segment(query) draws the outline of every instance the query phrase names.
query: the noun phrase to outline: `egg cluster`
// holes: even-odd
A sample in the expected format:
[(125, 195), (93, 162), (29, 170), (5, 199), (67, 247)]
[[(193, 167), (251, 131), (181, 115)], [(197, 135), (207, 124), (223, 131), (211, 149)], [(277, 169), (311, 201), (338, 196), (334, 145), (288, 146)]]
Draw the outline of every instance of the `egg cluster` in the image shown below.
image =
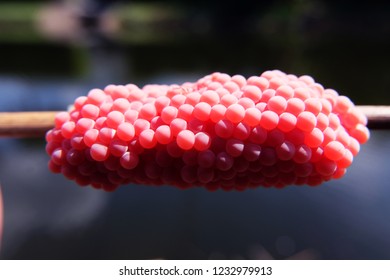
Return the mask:
[(87, 95), (77, 98), (70, 112), (61, 112), (56, 116), (55, 127), (46, 134), (47, 143), (46, 150), (50, 156), (49, 167), (53, 172), (62, 174), (81, 185), (88, 185), (110, 191), (123, 184), (133, 183), (155, 185), (169, 184), (184, 188), (195, 186), (204, 186), (209, 189), (221, 188), (226, 190), (262, 186), (267, 187), (305, 184), (314, 186), (331, 179), (342, 177), (363, 144), (369, 139), (366, 117), (358, 111), (350, 100), (331, 89), (325, 89), (308, 75), (298, 77), (274, 70), (247, 79), (240, 75), (231, 76), (221, 73), (214, 73), (200, 79), (196, 82), (179, 85), (147, 85), (141, 89), (134, 85), (109, 85), (104, 90), (93, 89)]

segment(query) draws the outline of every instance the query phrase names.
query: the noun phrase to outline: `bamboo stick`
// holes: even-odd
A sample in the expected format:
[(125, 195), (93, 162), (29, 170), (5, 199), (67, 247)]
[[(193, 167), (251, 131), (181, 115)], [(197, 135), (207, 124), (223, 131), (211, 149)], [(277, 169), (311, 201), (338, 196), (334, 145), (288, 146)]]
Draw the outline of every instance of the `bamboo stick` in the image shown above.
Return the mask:
[(363, 105), (359, 106), (355, 106), (362, 112), (367, 116), (368, 122), (367, 126), (371, 129), (390, 129), (390, 106), (375, 105)]
[[(50, 129), (54, 126), (54, 119), (57, 112), (55, 111), (46, 111), (42, 112), (4, 112), (0, 113), (0, 137), (42, 137)], [(371, 129), (390, 129), (390, 106), (369, 106), (365, 105), (356, 107), (363, 112), (368, 117), (368, 127)]]
[(4, 112), (0, 113), (0, 137), (40, 137), (44, 135), (48, 130), (54, 126), (54, 119), (57, 112), (53, 111), (46, 111), (44, 112)]

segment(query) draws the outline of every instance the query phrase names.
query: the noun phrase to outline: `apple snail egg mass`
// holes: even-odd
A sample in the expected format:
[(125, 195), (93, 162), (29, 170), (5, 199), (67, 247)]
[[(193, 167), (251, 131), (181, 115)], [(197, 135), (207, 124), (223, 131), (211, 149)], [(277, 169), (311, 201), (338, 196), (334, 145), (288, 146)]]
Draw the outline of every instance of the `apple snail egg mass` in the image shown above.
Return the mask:
[(142, 89), (134, 85), (110, 85), (103, 89), (93, 89), (85, 96), (77, 98), (71, 110), (57, 114), (54, 128), (46, 133), (46, 150), (50, 158), (49, 167), (52, 172), (59, 173), (83, 186), (90, 185), (96, 188), (111, 191), (122, 185), (132, 183), (146, 185), (172, 185), (182, 188), (201, 186), (208, 189), (241, 190), (260, 186), (281, 188), (290, 185), (318, 185), (325, 181), (341, 178), (346, 172), (360, 148), (370, 138), (365, 115), (357, 110), (351, 100), (331, 89), (325, 89), (311, 77), (290, 75), (275, 69), (246, 79), (240, 75), (231, 76), (221, 73), (210, 74), (193, 83), (187, 82), (181, 85), (146, 85)]

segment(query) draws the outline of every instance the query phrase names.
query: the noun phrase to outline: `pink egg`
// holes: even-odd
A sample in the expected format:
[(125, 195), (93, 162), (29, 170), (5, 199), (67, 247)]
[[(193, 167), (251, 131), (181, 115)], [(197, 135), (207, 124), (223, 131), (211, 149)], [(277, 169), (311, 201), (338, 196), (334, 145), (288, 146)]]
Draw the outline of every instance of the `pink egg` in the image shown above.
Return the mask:
[(253, 128), (249, 137), (249, 139), (252, 143), (257, 144), (262, 144), (267, 140), (267, 136), (268, 134), (266, 130), (260, 126), (257, 126)]
[(327, 116), (323, 113), (319, 113), (317, 116), (317, 123), (316, 127), (322, 131), (324, 131), (329, 125), (329, 120), (328, 116)]
[(311, 149), (311, 155), (312, 155), (310, 159), (311, 162), (315, 163), (317, 162), (324, 157), (323, 152), (323, 148), (321, 147), (317, 147), (319, 148), (315, 148)]
[(76, 99), (74, 103), (75, 110), (81, 110), (81, 109), (86, 103), (88, 99), (86, 96), (81, 96), (77, 98)]
[(260, 121), (260, 125), (267, 130), (271, 130), (276, 128), (279, 122), (279, 117), (276, 112), (270, 111), (266, 111), (262, 113)]
[(346, 113), (353, 105), (353, 104), (349, 98), (345, 96), (337, 96), (336, 99), (336, 101), (334, 105), (334, 112), (339, 113)]
[(94, 105), (99, 106), (106, 100), (106, 94), (103, 90), (99, 89), (93, 89), (91, 90), (90, 90), (87, 97), (88, 97), (87, 102)]
[(130, 107), (130, 103), (127, 99), (123, 98), (118, 98), (113, 102), (111, 110), (113, 111), (117, 111), (123, 113), (127, 111)]
[(109, 144), (114, 138), (116, 134), (116, 130), (107, 127), (103, 127), (103, 128), (99, 130), (98, 138), (99, 142), (103, 143), (104, 144)]
[(253, 85), (258, 87), (261, 91), (263, 91), (269, 87), (269, 81), (265, 78), (264, 77), (252, 76), (247, 80), (247, 84), (249, 85)]
[(317, 119), (315, 115), (314, 114), (310, 112), (305, 111), (301, 113), (300, 113), (297, 118), (297, 128), (298, 128), (305, 132), (310, 132), (313, 130), (317, 123)]
[(274, 96), (270, 98), (268, 102), (268, 109), (273, 111), (279, 115), (285, 112), (287, 106), (287, 102), (285, 98), (281, 96)]
[(209, 148), (211, 144), (211, 139), (209, 135), (207, 133), (203, 132), (197, 132), (195, 136), (194, 148), (199, 151), (203, 151), (209, 149)]
[(192, 119), (194, 108), (192, 105), (188, 104), (184, 104), (179, 107), (177, 117), (182, 119), (186, 121), (190, 121)]
[(70, 120), (70, 116), (68, 112), (61, 112), (57, 114), (56, 113), (55, 120), (55, 126), (57, 129), (61, 128), (62, 125), (66, 122)]
[(88, 118), (82, 118), (78, 120), (76, 124), (76, 130), (78, 133), (83, 134), (88, 130), (92, 129), (94, 127), (95, 123), (92, 119)]
[(100, 144), (96, 143), (92, 145), (90, 150), (90, 154), (93, 160), (100, 162), (105, 160), (107, 159), (109, 155), (109, 151), (108, 147), (102, 144)]
[(314, 114), (316, 117), (322, 110), (322, 105), (321, 101), (317, 98), (309, 98), (304, 101), (305, 106), (305, 110), (310, 112)]
[(108, 116), (106, 115), (111, 111), (112, 107), (113, 104), (109, 102), (106, 102), (102, 104), (99, 108), (100, 111), (99, 114), (100, 117), (104, 116)]
[(280, 160), (288, 160), (292, 159), (295, 154), (295, 146), (293, 143), (286, 141), (275, 147), (276, 154)]
[(310, 89), (306, 87), (299, 87), (294, 90), (294, 98), (297, 98), (303, 101), (304, 101), (309, 98), (310, 98)]
[(336, 141), (330, 141), (324, 148), (324, 155), (329, 159), (335, 161), (342, 159), (345, 153), (345, 148), (340, 142)]
[(128, 150), (128, 146), (127, 141), (122, 140), (118, 139), (114, 139), (114, 140), (110, 142), (109, 147), (110, 154), (111, 154), (116, 157), (120, 157)]
[(295, 166), (294, 171), (295, 175), (299, 177), (308, 177), (313, 172), (313, 168), (314, 168), (312, 163), (306, 162), (307, 163), (298, 164)]
[(282, 85), (276, 89), (275, 95), (277, 96), (281, 96), (282, 97), (286, 100), (288, 100), (294, 96), (294, 91), (290, 86), (286, 85)]
[(164, 122), (169, 125), (172, 121), (172, 120), (176, 118), (178, 113), (178, 109), (176, 107), (170, 106), (166, 106), (161, 112), (161, 117)]
[[(155, 136), (158, 143), (165, 144), (166, 144), (170, 143), (173, 139), (173, 135), (170, 127), (166, 125), (162, 125), (157, 128), (155, 132)], [(171, 124), (172, 126), (172, 123)]]
[(51, 157), (52, 162), (58, 165), (59, 165), (63, 164), (66, 158), (66, 152), (61, 148), (57, 148), (52, 152)]
[(61, 127), (61, 133), (64, 138), (70, 139), (74, 132), (76, 127), (76, 124), (72, 121), (66, 121)]
[(233, 104), (237, 103), (238, 101), (237, 97), (233, 96), (235, 95), (228, 94), (221, 97), (221, 104), (226, 107), (228, 107)]
[(241, 155), (244, 150), (245, 145), (244, 144), (241, 140), (233, 139), (229, 139), (226, 143), (226, 152), (233, 157), (237, 157)]
[(135, 168), (138, 164), (139, 160), (139, 158), (136, 153), (130, 152), (126, 152), (121, 156), (120, 161), (120, 163), (123, 168), (128, 169), (130, 170)]
[(218, 82), (214, 81), (215, 82), (212, 82), (207, 85), (207, 89), (212, 90), (216, 90), (220, 88), (222, 88), (222, 84)]
[(226, 120), (222, 120), (215, 124), (215, 131), (216, 135), (222, 138), (230, 138), (232, 135), (234, 131), (234, 126), (230, 121)]
[[(129, 97), (130, 93), (129, 88), (125, 86), (121, 85), (117, 85), (119, 86), (114, 86), (110, 92), (111, 96), (112, 96), (113, 100), (121, 98), (127, 99)], [(107, 93), (107, 88), (105, 90)]]
[(199, 93), (200, 92), (192, 92), (186, 95), (186, 99), (185, 103), (194, 106), (198, 103), (199, 103), (201, 96)]
[(227, 119), (233, 123), (238, 123), (242, 121), (245, 115), (245, 110), (241, 105), (237, 104), (231, 104), (227, 109), (225, 115)]
[(139, 139), (141, 146), (145, 148), (146, 149), (152, 149), (157, 144), (157, 140), (155, 136), (155, 132), (151, 129), (144, 129), (139, 135)]
[(134, 127), (135, 135), (138, 136), (139, 136), (141, 132), (145, 130), (150, 129), (150, 122), (144, 119), (137, 119), (134, 123)]
[(269, 88), (273, 89), (274, 90), (275, 90), (281, 86), (285, 85), (285, 83), (283, 79), (278, 77), (274, 77), (269, 80)]
[(329, 127), (335, 130), (339, 129), (338, 128), (341, 124), (339, 116), (333, 113), (330, 113), (329, 116)]
[(305, 103), (300, 99), (296, 98), (292, 98), (287, 101), (287, 105), (286, 112), (288, 112), (296, 116), (297, 116), (302, 112), (303, 112), (305, 108)]
[(313, 130), (309, 132), (305, 133), (305, 136), (304, 143), (308, 146), (312, 148), (314, 148), (318, 147), (322, 144), (324, 140), (324, 136), (323, 132), (319, 129), (317, 128), (313, 128)]
[(245, 159), (250, 162), (254, 162), (258, 160), (261, 153), (261, 147), (258, 145), (250, 143), (246, 143), (244, 149), (243, 153), (242, 153)]
[(108, 113), (106, 123), (108, 127), (115, 129), (123, 122), (124, 122), (125, 118), (123, 114), (124, 113), (122, 113), (118, 111), (110, 111), (112, 112)]
[(83, 150), (87, 147), (86, 146), (83, 140), (84, 137), (82, 135), (76, 134), (71, 137), (70, 141), (72, 148), (76, 149), (77, 150)]
[(296, 146), (295, 151), (295, 153), (292, 159), (297, 163), (305, 163), (309, 161), (311, 159), (312, 155), (312, 150), (306, 145), (303, 144), (301, 145)]
[(346, 168), (350, 166), (352, 164), (353, 160), (353, 154), (347, 149), (346, 148), (342, 158), (340, 159), (336, 162), (338, 167), (342, 168)]
[(180, 118), (173, 119), (169, 126), (171, 130), (172, 135), (176, 137), (179, 132), (183, 130), (187, 129), (187, 125), (188, 123), (184, 120)]
[(336, 139), (337, 134), (336, 133), (332, 128), (328, 127), (323, 131), (324, 138), (323, 141), (323, 145), (325, 145), (332, 141)]
[(283, 143), (286, 139), (285, 133), (277, 129), (272, 129), (274, 130), (268, 131), (267, 138), (264, 145), (275, 148), (277, 146)]
[(220, 170), (226, 171), (232, 168), (234, 161), (233, 157), (228, 154), (225, 152), (221, 152), (217, 154), (215, 165), (216, 163), (216, 168)]
[(90, 129), (85, 132), (83, 140), (84, 140), (85, 145), (88, 145), (86, 146), (91, 147), (96, 141), (99, 135), (99, 130), (92, 128), (94, 129)]
[(221, 104), (217, 104), (213, 106), (212, 107), (210, 113), (210, 120), (215, 123), (216, 123), (224, 119), (226, 111), (227, 110), (225, 106)]
[(125, 121), (129, 123), (134, 124), (134, 122), (138, 119), (139, 113), (138, 111), (131, 109), (129, 109), (124, 113)]
[(260, 121), (261, 117), (261, 113), (259, 109), (257, 108), (249, 108), (245, 110), (244, 119), (243, 117), (243, 122), (247, 124), (248, 125), (253, 127), (258, 125)]
[(184, 130), (180, 132), (179, 132), (176, 139), (177, 144), (181, 149), (185, 150), (189, 150), (193, 148), (195, 141), (195, 136), (193, 132), (189, 130)]
[(197, 157), (197, 162), (200, 167), (206, 168), (210, 168), (214, 165), (216, 157), (214, 153), (213, 152), (209, 150), (205, 150), (200, 152)]
[(139, 117), (149, 121), (155, 117), (157, 113), (156, 107), (152, 104), (150, 103), (146, 103), (148, 104), (144, 104), (139, 112)]
[(170, 102), (171, 106), (173, 106), (177, 108), (178, 108), (185, 103), (186, 99), (185, 95), (179, 94), (177, 95), (176, 95), (172, 97)]
[(335, 140), (339, 141), (344, 147), (348, 147), (350, 145), (350, 141), (351, 137), (350, 136), (345, 130), (340, 127), (336, 132), (336, 138)]
[(255, 102), (257, 102), (261, 100), (262, 95), (262, 91), (258, 86), (252, 85), (247, 85), (242, 88), (243, 96), (249, 98)]
[(247, 125), (245, 123), (239, 122), (234, 129), (233, 134), (233, 138), (241, 140), (245, 140), (246, 139), (250, 136), (251, 132), (251, 128)]
[(85, 159), (84, 153), (82, 151), (74, 149), (72, 149), (68, 151), (66, 155), (66, 160), (69, 164), (73, 166), (77, 166), (81, 164)]
[(354, 138), (361, 144), (363, 144), (367, 142), (369, 138), (370, 134), (369, 129), (368, 131), (367, 127), (362, 124), (358, 124), (355, 128), (350, 131), (350, 135)]
[(235, 75), (231, 77), (231, 81), (235, 82), (240, 88), (246, 85), (247, 81), (246, 83), (246, 78), (244, 76), (240, 75)]
[(227, 81), (227, 82), (223, 84), (223, 87), (231, 93), (232, 93), (239, 90), (240, 88), (238, 84), (232, 81)]
[(359, 152), (360, 150), (360, 143), (355, 138), (351, 137), (349, 146), (348, 147), (348, 148), (355, 157)]
[(116, 132), (119, 139), (123, 140), (124, 141), (128, 141), (132, 140), (135, 134), (135, 130), (133, 125), (131, 123), (126, 122), (119, 124), (119, 125)]
[(238, 100), (237, 104), (241, 105), (245, 110), (249, 108), (254, 108), (255, 106), (255, 102), (249, 98), (246, 97), (242, 97)]
[(200, 101), (208, 104), (211, 106), (218, 104), (220, 102), (220, 98), (217, 92), (213, 90), (208, 90), (204, 92), (203, 92), (200, 98)]
[(296, 125), (297, 119), (293, 114), (287, 112), (283, 112), (279, 117), (279, 122), (277, 126), (278, 129), (284, 132), (288, 132), (294, 129)]
[(325, 176), (329, 176), (333, 175), (337, 168), (337, 166), (335, 162), (331, 160), (324, 158), (321, 159), (321, 160), (316, 163), (316, 170), (320, 175)]
[(172, 100), (166, 96), (160, 96), (156, 98), (154, 102), (154, 105), (156, 109), (156, 113), (159, 114), (160, 114), (162, 110), (166, 107), (170, 105), (170, 101)]
[(211, 108), (210, 104), (209, 104), (205, 102), (201, 102), (197, 104), (196, 104), (194, 108), (193, 115), (196, 118), (202, 121), (207, 121), (210, 117)]
[(267, 147), (266, 147), (262, 149), (259, 159), (260, 163), (264, 166), (273, 166), (278, 160), (275, 150), (271, 148)]
[(263, 91), (261, 100), (260, 101), (265, 103), (269, 103), (268, 102), (273, 96), (275, 96), (276, 92), (274, 89), (267, 89)]
[(308, 85), (310, 85), (314, 83), (315, 82), (313, 78), (311, 76), (307, 75), (303, 75), (299, 77), (299, 81), (300, 80), (304, 82)]

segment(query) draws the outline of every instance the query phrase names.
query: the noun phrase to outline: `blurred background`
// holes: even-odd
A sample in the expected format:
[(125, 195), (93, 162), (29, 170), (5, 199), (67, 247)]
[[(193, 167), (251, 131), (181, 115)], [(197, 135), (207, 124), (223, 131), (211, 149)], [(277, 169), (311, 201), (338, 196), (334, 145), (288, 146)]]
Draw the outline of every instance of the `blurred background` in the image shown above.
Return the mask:
[[(286, 1), (194, 1), (115, 1), (103, 0), (23, 1), (0, 2), (0, 111), (63, 110), (79, 96), (86, 94), (89, 89), (113, 83), (133, 83), (140, 86), (151, 83), (180, 83), (194, 80), (216, 71), (247, 76), (258, 75), (266, 70), (277, 69), (298, 75), (309, 74), (325, 86), (348, 96), (357, 104), (390, 104), (390, 3), (351, 1), (296, 0)], [(390, 131), (372, 131), (370, 141), (364, 146), (344, 178), (314, 188), (292, 186), (282, 190), (260, 188), (241, 192), (209, 192), (200, 188), (183, 191), (170, 187), (125, 186), (111, 194), (89, 188), (82, 188), (58, 175), (51, 174), (47, 168), (48, 157), (44, 150), (44, 139), (0, 139), (0, 180), (4, 202), (4, 228), (0, 259), (320, 259), (390, 259), (390, 169)]]

